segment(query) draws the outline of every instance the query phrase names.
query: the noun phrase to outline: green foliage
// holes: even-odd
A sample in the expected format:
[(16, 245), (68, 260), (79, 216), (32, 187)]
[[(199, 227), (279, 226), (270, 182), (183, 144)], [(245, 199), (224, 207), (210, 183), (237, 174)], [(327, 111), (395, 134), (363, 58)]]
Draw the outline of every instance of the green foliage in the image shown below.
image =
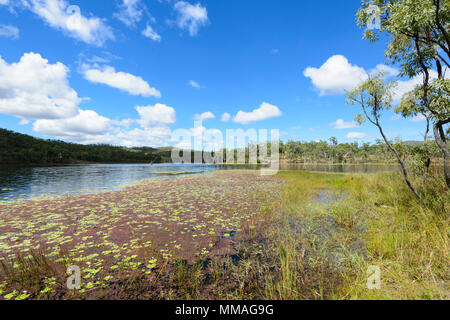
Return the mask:
[[(381, 116), (383, 111), (391, 108), (393, 92), (393, 87), (394, 89), (397, 83), (392, 81), (388, 82), (385, 79), (385, 75), (382, 71), (374, 76), (370, 76), (356, 88), (352, 91), (348, 93), (347, 103), (352, 104), (358, 103), (362, 106), (366, 117), (372, 123), (376, 124)], [(356, 115), (355, 120), (362, 124), (364, 120), (362, 115)]]
[[(371, 18), (369, 14), (370, 7), (374, 5), (382, 10), (381, 29), (377, 31), (370, 30), (366, 31), (365, 38), (375, 41), (379, 39), (380, 34), (384, 33), (391, 39), (387, 46), (386, 53), (387, 60), (394, 64), (400, 64), (401, 68), (400, 76), (405, 76), (412, 78), (419, 76), (423, 76), (423, 82), (410, 92), (404, 95), (402, 103), (395, 111), (406, 117), (420, 114), (426, 117), (427, 121), (426, 136), (430, 128), (430, 119), (433, 123), (433, 130), (437, 144), (444, 154), (444, 173), (448, 188), (450, 188), (450, 153), (447, 144), (444, 125), (450, 124), (450, 88), (449, 81), (446, 77), (445, 72), (450, 65), (450, 2), (446, 0), (375, 0), (363, 1), (363, 6), (357, 13), (358, 24), (362, 27), (369, 26)], [(378, 121), (375, 109), (374, 117), (376, 122), (370, 121), (380, 127), (380, 132), (384, 135)], [(405, 179), (410, 186), (405, 168), (404, 171)], [(404, 164), (399, 157), (399, 161), (404, 169)]]
[(366, 121), (366, 120), (362, 114), (357, 114), (354, 118), (355, 121), (360, 125), (364, 124)]
[(399, 106), (395, 108), (395, 112), (400, 114), (404, 117), (416, 116), (421, 114), (429, 118), (433, 118), (437, 120), (444, 120), (450, 118), (450, 79), (436, 79), (426, 86), (426, 96), (425, 93), (425, 89), (424, 85), (417, 86), (415, 89), (410, 92), (405, 94)]
[[(406, 95), (403, 102), (397, 111), (404, 116), (415, 115), (420, 112), (436, 120), (445, 120), (450, 118), (450, 89), (449, 80), (444, 77), (443, 66), (449, 66), (450, 50), (449, 36), (450, 32), (450, 6), (448, 1), (432, 0), (373, 0), (371, 1), (363, 1), (362, 7), (357, 14), (358, 25), (365, 28), (371, 20), (368, 12), (369, 5), (377, 5), (382, 11), (382, 28), (378, 30), (366, 30), (365, 38), (374, 41), (379, 40), (381, 33), (389, 36), (390, 40), (386, 49), (386, 58), (393, 64), (400, 63), (401, 71), (400, 76), (406, 76), (410, 78), (420, 75), (425, 75), (424, 81), (425, 85), (419, 86), (412, 92)], [(431, 70), (438, 70), (438, 79), (432, 79)]]
[[(335, 145), (333, 142), (329, 143), (325, 141), (314, 142), (308, 142), (290, 141), (283, 145), (282, 158), (291, 161), (305, 163), (353, 163), (357, 162), (366, 163), (390, 163), (396, 161), (395, 157), (384, 142), (379, 140), (374, 144), (366, 143), (358, 144), (357, 142), (347, 143), (339, 143)], [(424, 156), (429, 154), (432, 158), (437, 159), (442, 157), (442, 153), (434, 142), (427, 141), (425, 146), (424, 142), (416, 141), (396, 141), (398, 142), (391, 141), (392, 144), (401, 151), (401, 156), (405, 159), (411, 160), (411, 163), (417, 164), (417, 161), (411, 159), (422, 159), (423, 164), (428, 158)]]
[(151, 148), (140, 148), (130, 149), (105, 145), (82, 145), (57, 141), (40, 139), (6, 130), (0, 128), (0, 164), (64, 164), (82, 162), (117, 163), (152, 163), (171, 162), (171, 150), (163, 150)]

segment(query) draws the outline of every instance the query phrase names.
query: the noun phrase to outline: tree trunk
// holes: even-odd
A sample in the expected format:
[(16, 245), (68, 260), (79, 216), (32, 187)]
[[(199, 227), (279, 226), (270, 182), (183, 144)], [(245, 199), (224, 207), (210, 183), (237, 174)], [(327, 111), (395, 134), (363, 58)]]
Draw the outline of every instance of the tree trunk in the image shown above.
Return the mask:
[(377, 125), (382, 136), (389, 149), (394, 153), (402, 169), (402, 172), (405, 180), (408, 186), (415, 195), (417, 198), (421, 199), (421, 197), (410, 181), (409, 178), (408, 172), (405, 164), (398, 152), (391, 144), (387, 138), (386, 137), (382, 129), (377, 120)]
[(443, 126), (444, 122), (438, 121), (438, 122), (434, 124), (434, 133), (436, 142), (439, 147), (443, 153), (444, 155), (444, 172), (446, 183), (449, 189), (450, 189), (450, 152), (447, 147), (445, 135), (443, 130)]
[(428, 174), (431, 163), (431, 161), (430, 157), (428, 157), (425, 164), (425, 167), (423, 176), (424, 182), (427, 182)]
[(427, 123), (426, 131), (424, 137), (424, 146), (427, 157), (425, 164), (424, 172), (423, 177), (425, 184), (427, 181), (429, 170), (431, 163), (431, 154), (427, 146), (428, 135), (430, 130), (430, 119), (427, 115), (423, 113), (424, 116), (426, 117)]

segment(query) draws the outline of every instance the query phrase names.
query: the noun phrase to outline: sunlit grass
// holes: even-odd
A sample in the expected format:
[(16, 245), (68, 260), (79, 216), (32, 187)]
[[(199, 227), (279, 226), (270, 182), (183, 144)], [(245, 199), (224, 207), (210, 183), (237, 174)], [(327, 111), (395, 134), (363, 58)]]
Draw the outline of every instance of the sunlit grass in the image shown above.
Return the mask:
[[(316, 279), (316, 298), (341, 299), (449, 299), (448, 267), (450, 263), (448, 255), (450, 193), (441, 178), (430, 178), (427, 184), (423, 184), (419, 178), (415, 182), (420, 188), (424, 196), (423, 201), (417, 200), (406, 187), (398, 173), (382, 173), (375, 175), (352, 175), (307, 173), (290, 171), (279, 173), (289, 183), (285, 190), (283, 205), (291, 227), (274, 231), (283, 235), (279, 241), (285, 248), (289, 248), (291, 252), (280, 254), (280, 259), (282, 266), (287, 261), (292, 261), (289, 265), (292, 270), (282, 270), (278, 286), (284, 289), (271, 294), (283, 298), (301, 297), (302, 287), (298, 285), (298, 279), (292, 279), (295, 268), (301, 273), (299, 266), (302, 262), (308, 268), (321, 266), (309, 279)], [(377, 266), (381, 268), (382, 286), (380, 290), (370, 290), (366, 287), (368, 266)], [(327, 205), (322, 202), (318, 207), (311, 201), (317, 193), (324, 190), (332, 190), (338, 194), (344, 193), (345, 197)], [(294, 236), (292, 231), (295, 224), (299, 224), (301, 229), (306, 231)], [(305, 262), (304, 256), (310, 254), (309, 261)]]
[(367, 265), (375, 265), (381, 267), (382, 277), (382, 290), (367, 290), (360, 282), (350, 279), (341, 292), (347, 297), (355, 299), (448, 299), (450, 295), (450, 287), (448, 269), (450, 262), (448, 252), (450, 200), (450, 193), (446, 187), (444, 181), (439, 178), (432, 178), (425, 186), (418, 178), (415, 185), (419, 185), (424, 195), (423, 201), (417, 200), (403, 185), (400, 177), (396, 175), (379, 175), (368, 177), (362, 185), (354, 192), (354, 196), (359, 200), (360, 207), (366, 211), (367, 242), (368, 262), (362, 266), (358, 276), (363, 279)]

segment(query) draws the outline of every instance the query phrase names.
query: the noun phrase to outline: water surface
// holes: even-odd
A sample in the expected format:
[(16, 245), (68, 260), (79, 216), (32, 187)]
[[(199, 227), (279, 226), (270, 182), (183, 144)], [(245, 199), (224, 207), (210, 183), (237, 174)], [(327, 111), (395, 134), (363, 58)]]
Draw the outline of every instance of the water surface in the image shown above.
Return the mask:
[(14, 201), (21, 199), (49, 198), (72, 195), (88, 194), (118, 190), (144, 179), (172, 179), (185, 176), (185, 174), (177, 175), (168, 173), (179, 172), (185, 173), (192, 172), (197, 174), (206, 173), (216, 169), (212, 166), (204, 165), (148, 164), (95, 164), (93, 165), (79, 165), (36, 167), (0, 167), (0, 201)]
[[(0, 203), (31, 199), (50, 199), (63, 196), (88, 194), (120, 190), (143, 179), (174, 179), (186, 176), (189, 172), (193, 174), (206, 174), (216, 170), (251, 169), (259, 169), (260, 166), (232, 165), (219, 166), (187, 164), (96, 164), (90, 165), (49, 166), (45, 167), (22, 167), (0, 166)], [(314, 165), (282, 164), (281, 170), (301, 170), (335, 172), (355, 172), (370, 173), (396, 170), (398, 166), (386, 165)], [(177, 171), (184, 174), (172, 174)]]

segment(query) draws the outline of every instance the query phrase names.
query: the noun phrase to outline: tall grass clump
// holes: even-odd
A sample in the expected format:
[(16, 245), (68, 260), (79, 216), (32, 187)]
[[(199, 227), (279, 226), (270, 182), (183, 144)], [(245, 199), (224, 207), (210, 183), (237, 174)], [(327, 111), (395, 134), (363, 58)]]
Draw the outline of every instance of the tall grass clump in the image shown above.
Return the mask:
[(311, 173), (299, 171), (283, 171), (278, 175), (287, 182), (285, 187), (282, 201), (275, 214), (275, 219), (269, 229), (268, 241), (273, 243), (276, 267), (266, 279), (266, 287), (265, 298), (272, 299), (329, 299), (341, 285), (345, 278), (342, 274), (351, 272), (352, 265), (363, 259), (364, 252), (357, 243), (361, 229), (359, 225), (359, 212), (346, 201), (342, 201), (349, 190), (358, 183), (358, 177), (345, 175), (322, 173)]
[[(352, 197), (358, 201), (360, 209), (365, 211), (366, 243), (368, 259), (360, 268), (358, 277), (354, 279), (347, 277), (346, 284), (337, 296), (355, 299), (449, 299), (449, 268), (448, 245), (449, 235), (450, 191), (446, 188), (445, 181), (439, 177), (430, 177), (425, 183), (419, 176), (415, 182), (422, 197), (420, 201), (403, 184), (399, 175), (395, 173), (366, 176), (361, 185), (351, 193)], [(369, 265), (378, 266), (381, 270), (382, 285), (380, 290), (368, 290), (360, 279), (364, 278)]]
[[(423, 199), (416, 198), (407, 187), (398, 173), (381, 173), (374, 175), (353, 175), (283, 171), (278, 175), (286, 181), (282, 203), (275, 214), (276, 218), (268, 231), (268, 241), (276, 250), (269, 251), (276, 260), (275, 267), (266, 278), (265, 298), (272, 299), (449, 299), (449, 262), (448, 254), (450, 194), (442, 178), (432, 175), (425, 181), (419, 176), (413, 180)], [(381, 268), (381, 289), (367, 289), (368, 269), (371, 265)]]

